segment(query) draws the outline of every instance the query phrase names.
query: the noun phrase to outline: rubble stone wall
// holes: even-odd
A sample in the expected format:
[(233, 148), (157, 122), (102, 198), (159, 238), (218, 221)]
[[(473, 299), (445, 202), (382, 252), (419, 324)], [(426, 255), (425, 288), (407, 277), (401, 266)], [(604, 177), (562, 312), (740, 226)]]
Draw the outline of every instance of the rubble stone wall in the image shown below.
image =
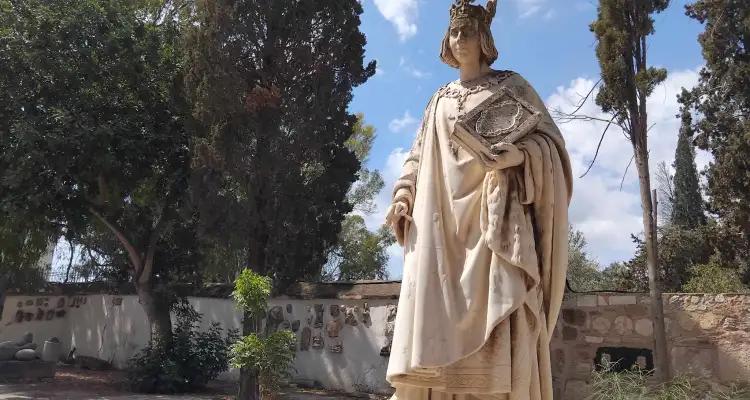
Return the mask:
[[(616, 294), (599, 293), (571, 295), (565, 300), (551, 346), (553, 372), (557, 394), (555, 398), (575, 400), (585, 397), (592, 369), (606, 353), (614, 353), (615, 357), (605, 356), (612, 362), (620, 361), (616, 356), (629, 352), (650, 368), (649, 354), (653, 349), (653, 325), (649, 310), (650, 298), (647, 294)], [(716, 294), (664, 294), (663, 299), (671, 367), (674, 375), (689, 374), (701, 376), (717, 382), (750, 381), (750, 295)]]

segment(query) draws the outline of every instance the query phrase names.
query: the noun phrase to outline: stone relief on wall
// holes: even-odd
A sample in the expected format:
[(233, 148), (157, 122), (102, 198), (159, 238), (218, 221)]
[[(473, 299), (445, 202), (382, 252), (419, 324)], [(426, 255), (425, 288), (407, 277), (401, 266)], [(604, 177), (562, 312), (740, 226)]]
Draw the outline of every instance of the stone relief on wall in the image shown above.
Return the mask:
[(314, 334), (313, 332), (311, 343), (311, 347), (314, 349), (321, 349), (324, 347), (324, 343), (321, 329), (315, 329)]
[(311, 339), (312, 333), (310, 328), (305, 326), (302, 330), (301, 334), (300, 349), (302, 351), (308, 351), (310, 347), (311, 343)]
[(315, 318), (314, 327), (318, 328), (322, 328), (323, 326), (323, 322), (324, 308), (323, 304), (317, 304), (314, 306), (315, 314)]
[(350, 307), (346, 308), (345, 317), (345, 323), (348, 325), (352, 326), (356, 326), (358, 325), (357, 314), (359, 312), (359, 308), (356, 306), (352, 307)]

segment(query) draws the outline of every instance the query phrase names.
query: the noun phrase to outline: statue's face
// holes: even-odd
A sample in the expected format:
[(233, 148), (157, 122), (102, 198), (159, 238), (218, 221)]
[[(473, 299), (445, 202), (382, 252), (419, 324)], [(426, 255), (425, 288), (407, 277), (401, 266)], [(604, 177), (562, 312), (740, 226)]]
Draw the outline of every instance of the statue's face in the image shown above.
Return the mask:
[(480, 36), (478, 28), (478, 21), (471, 19), (463, 19), (451, 24), (450, 29), (449, 45), (453, 56), (459, 64), (475, 64), (481, 59), (481, 51)]

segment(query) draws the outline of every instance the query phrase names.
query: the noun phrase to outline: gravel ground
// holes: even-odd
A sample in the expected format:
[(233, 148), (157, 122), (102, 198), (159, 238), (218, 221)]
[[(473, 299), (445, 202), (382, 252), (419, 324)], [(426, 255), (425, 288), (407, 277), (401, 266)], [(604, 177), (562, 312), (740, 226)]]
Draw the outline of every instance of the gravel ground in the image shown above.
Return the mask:
[[(124, 382), (124, 374), (119, 371), (94, 371), (84, 370), (68, 367), (60, 367), (57, 372), (54, 381), (24, 384), (0, 384), (0, 400), (24, 400), (28, 399), (51, 400), (147, 400), (155, 399), (184, 400), (230, 400), (234, 399), (235, 384), (231, 382), (213, 382), (204, 392), (184, 395), (153, 395), (135, 394), (127, 391)], [(289, 389), (281, 393), (281, 399), (288, 400), (356, 400), (354, 396), (345, 394), (314, 390)], [(371, 400), (384, 400), (386, 397), (370, 396)]]

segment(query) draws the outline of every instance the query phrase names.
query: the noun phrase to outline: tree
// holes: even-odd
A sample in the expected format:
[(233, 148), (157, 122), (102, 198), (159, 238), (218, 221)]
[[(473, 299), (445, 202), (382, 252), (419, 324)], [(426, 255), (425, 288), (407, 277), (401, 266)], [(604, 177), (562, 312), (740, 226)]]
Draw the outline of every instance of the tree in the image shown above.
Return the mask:
[(659, 199), (659, 204), (658, 211), (659, 221), (662, 225), (670, 223), (675, 195), (674, 182), (674, 178), (666, 162), (662, 161), (657, 164), (655, 175), (657, 182), (657, 191)]
[(387, 252), (388, 247), (395, 242), (395, 238), (388, 226), (383, 226), (376, 232), (371, 232), (367, 229), (364, 219), (358, 215), (350, 215), (344, 220), (339, 238), (339, 242), (332, 252), (324, 272), (323, 280), (332, 281), (379, 280), (388, 279), (387, 263), (389, 258)]
[(0, 311), (4, 302), (6, 290), (12, 288), (27, 290), (32, 290), (43, 285), (46, 275), (49, 271), (50, 266), (42, 264), (42, 259), (49, 250), (50, 246), (54, 246), (53, 233), (45, 231), (28, 223), (21, 223), (10, 216), (0, 213)]
[(602, 289), (602, 277), (597, 262), (590, 259), (586, 251), (586, 247), (587, 243), (583, 232), (574, 229), (571, 225), (569, 228), (568, 255), (568, 266), (567, 277), (570, 288), (576, 292), (596, 291)]
[(163, 257), (173, 242), (164, 236), (179, 234), (187, 187), (189, 167), (189, 139), (184, 126), (185, 107), (181, 90), (181, 54), (179, 50), (180, 32), (169, 7), (155, 6), (152, 1), (73, 0), (62, 2), (0, 0), (0, 91), (4, 94), (0, 100), (0, 210), (20, 221), (43, 220), (49, 228), (75, 237), (104, 232), (118, 244), (114, 251), (127, 261), (123, 265), (135, 286), (151, 327), (152, 338), (168, 344), (171, 337), (170, 301), (158, 292), (161, 277), (167, 273), (173, 260)]
[(655, 330), (655, 340), (654, 349), (657, 375), (661, 381), (666, 381), (670, 374), (661, 293), (657, 271), (656, 227), (649, 169), (647, 99), (657, 85), (666, 79), (666, 70), (649, 67), (647, 60), (647, 37), (655, 32), (652, 14), (666, 10), (669, 0), (647, 0), (637, 1), (615, 0), (600, 0), (597, 19), (590, 26), (597, 40), (596, 54), (601, 68), (601, 86), (595, 100), (604, 112), (613, 114), (609, 124), (615, 122), (622, 128), (632, 145), (639, 181), (649, 276), (649, 284), (652, 301), (651, 312)]
[(673, 179), (674, 191), (674, 196), (671, 207), (672, 214), (670, 220), (671, 224), (688, 229), (693, 229), (706, 223), (706, 218), (703, 209), (703, 200), (700, 189), (697, 170), (695, 163), (695, 153), (692, 143), (693, 131), (690, 107), (692, 100), (689, 92), (684, 89), (678, 100), (683, 104), (680, 115), (681, 123), (674, 162), (675, 174)]
[[(375, 279), (383, 280), (388, 278), (387, 264), (389, 259), (387, 252), (388, 247), (395, 243), (395, 237), (388, 227), (383, 226), (376, 232), (369, 231), (362, 216), (352, 212), (346, 216), (336, 244), (332, 249), (322, 275), (322, 281), (346, 281)], [(363, 166), (358, 173), (359, 180), (352, 186), (348, 194), (348, 200), (358, 214), (371, 215), (376, 210), (375, 198), (385, 186), (379, 171), (370, 171)], [(375, 138), (375, 127), (364, 122), (364, 114), (357, 114), (357, 120), (352, 137), (347, 141), (347, 145), (354, 153), (362, 165), (366, 163)]]
[(705, 30), (698, 38), (703, 50), (705, 65), (700, 74), (700, 80), (692, 95), (697, 101), (696, 107), (700, 118), (696, 125), (696, 142), (699, 148), (710, 151), (713, 156), (713, 161), (706, 170), (709, 211), (717, 215), (734, 248), (731, 252), (733, 259), (725, 258), (724, 262), (742, 265), (745, 269), (745, 283), (750, 282), (750, 269), (747, 264), (750, 259), (750, 171), (750, 82), (750, 18), (750, 8), (745, 0), (699, 0), (687, 6), (687, 15), (705, 25)]
[[(353, 209), (346, 198), (361, 166), (356, 156), (347, 146), (358, 120), (348, 112), (353, 87), (363, 83), (375, 72), (375, 62), (363, 65), (365, 38), (359, 29), (362, 4), (356, 0), (325, 2), (314, 0), (280, 1), (241, 0), (199, 0), (187, 45), (189, 68), (187, 79), (196, 125), (193, 164), (194, 199), (199, 209), (201, 233), (231, 248), (247, 250), (247, 265), (257, 274), (271, 277), (276, 293), (297, 280), (318, 277), (330, 251), (335, 244), (345, 215)], [(250, 368), (242, 368), (239, 399), (258, 398), (257, 378)], [(258, 328), (252, 317), (245, 314), (243, 334), (253, 333)]]

